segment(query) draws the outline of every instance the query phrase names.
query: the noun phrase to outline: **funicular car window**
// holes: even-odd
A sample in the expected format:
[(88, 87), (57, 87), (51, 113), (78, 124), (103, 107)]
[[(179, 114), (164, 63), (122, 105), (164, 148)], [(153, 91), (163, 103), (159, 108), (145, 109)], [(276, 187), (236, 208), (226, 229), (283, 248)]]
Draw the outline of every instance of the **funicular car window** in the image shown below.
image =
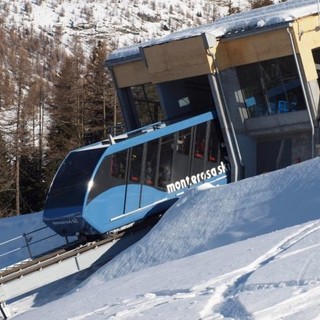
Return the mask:
[(81, 151), (77, 152), (73, 152), (69, 154), (62, 164), (54, 181), (50, 190), (50, 195), (46, 204), (46, 208), (51, 208), (60, 207), (63, 203), (63, 206), (71, 206), (82, 205), (83, 199), (88, 187), (88, 183), (99, 160), (102, 154), (105, 150), (105, 148), (100, 148), (98, 149)]
[(214, 121), (211, 121), (210, 126), (209, 138), (208, 153), (207, 159), (209, 162), (213, 162), (217, 163), (219, 160), (219, 156), (220, 152), (219, 147), (220, 149), (219, 136), (218, 131)]
[(121, 185), (125, 184), (127, 154), (127, 150), (125, 150), (120, 152), (110, 155), (103, 159), (100, 165), (94, 178), (90, 192), (88, 198), (88, 203), (97, 196), (102, 193), (111, 188)]
[(149, 142), (148, 141), (147, 148), (147, 152), (145, 168), (145, 179), (144, 183), (147, 185), (153, 185), (155, 184), (156, 170), (158, 153), (159, 139), (157, 139)]
[(194, 157), (198, 159), (203, 159), (205, 155), (206, 139), (206, 132), (207, 124), (205, 123), (203, 123), (196, 126), (195, 139), (195, 144)]
[(143, 145), (139, 145), (134, 147), (133, 147), (130, 152), (130, 163), (129, 182), (132, 183), (140, 183), (141, 175), (142, 159), (143, 149)]
[(158, 181), (158, 185), (160, 188), (164, 188), (171, 182), (172, 168), (173, 151), (174, 143), (174, 135), (169, 135), (160, 139), (161, 146), (160, 147), (160, 159), (159, 168)]
[(207, 151), (207, 123), (203, 123), (198, 125), (194, 128), (194, 141), (192, 163), (191, 170), (191, 174), (197, 174), (203, 171), (204, 170), (206, 157), (205, 155)]
[(127, 158), (127, 150), (113, 154), (111, 157), (111, 165), (110, 170), (111, 176), (118, 179), (123, 180), (125, 179), (125, 175)]
[(183, 154), (188, 155), (190, 154), (191, 140), (191, 128), (189, 128), (178, 132), (177, 141), (177, 150), (178, 152)]
[(172, 182), (179, 181), (189, 175), (190, 171), (190, 161), (191, 163), (190, 154), (190, 149), (192, 142), (191, 143), (192, 137), (192, 129), (188, 128), (180, 131), (175, 134), (175, 145), (173, 155), (173, 161)]

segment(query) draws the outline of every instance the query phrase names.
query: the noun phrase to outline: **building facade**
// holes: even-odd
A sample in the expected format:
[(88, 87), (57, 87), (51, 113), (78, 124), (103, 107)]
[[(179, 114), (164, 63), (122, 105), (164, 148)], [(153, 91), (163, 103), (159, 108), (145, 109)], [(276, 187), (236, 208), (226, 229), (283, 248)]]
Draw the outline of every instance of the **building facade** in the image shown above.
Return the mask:
[(319, 116), (320, 22), (317, 1), (292, 1), (288, 2), (227, 17), (209, 25), (172, 34), (164, 38), (147, 42), (133, 47), (116, 50), (107, 58), (107, 65), (112, 72), (127, 129), (131, 130), (164, 119), (169, 120), (190, 115), (199, 114), (208, 110), (216, 110), (228, 152), (229, 158), (233, 168), (232, 179), (236, 180), (275, 170), (319, 155)]

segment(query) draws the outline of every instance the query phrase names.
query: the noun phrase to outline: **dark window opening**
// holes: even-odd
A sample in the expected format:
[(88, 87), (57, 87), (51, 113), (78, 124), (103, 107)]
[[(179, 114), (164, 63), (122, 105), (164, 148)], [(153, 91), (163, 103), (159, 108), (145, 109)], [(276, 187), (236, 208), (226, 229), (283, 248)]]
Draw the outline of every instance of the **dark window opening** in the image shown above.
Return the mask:
[(124, 180), (125, 178), (126, 165), (127, 151), (123, 151), (115, 154), (111, 156), (111, 176), (120, 180)]
[(155, 85), (151, 84), (138, 85), (140, 86), (131, 87), (131, 91), (133, 100), (140, 124), (141, 127), (150, 124), (157, 122), (164, 119), (164, 115), (161, 108), (158, 96)]
[(171, 181), (172, 169), (173, 155), (174, 139), (174, 135), (169, 135), (162, 138), (160, 138), (160, 158), (159, 167), (158, 182), (158, 186), (161, 188), (165, 188)]
[(214, 102), (210, 86), (209, 81), (207, 76), (199, 76), (195, 77), (183, 79), (185, 86), (190, 102), (191, 107), (193, 112), (198, 114), (207, 110), (214, 110)]
[(144, 183), (151, 186), (155, 185), (156, 180), (157, 162), (159, 143), (159, 139), (148, 142), (147, 147), (147, 151), (145, 169), (145, 175)]
[(259, 174), (269, 172), (290, 166), (292, 163), (292, 159), (291, 155), (292, 149), (292, 144), (291, 139), (281, 139), (283, 140), (262, 141), (257, 144), (257, 173)]
[(220, 156), (221, 151), (220, 150), (221, 144), (220, 146), (221, 136), (222, 136), (214, 122), (212, 121), (210, 124), (209, 141), (207, 158), (208, 162), (212, 162), (217, 163), (219, 162), (221, 157)]
[(190, 171), (190, 164), (191, 160), (190, 158), (192, 142), (192, 127), (184, 130), (180, 131), (175, 134), (175, 143), (173, 151), (173, 168), (172, 181), (176, 181), (181, 179), (188, 175)]
[(201, 76), (198, 76), (165, 82), (158, 84), (158, 90), (162, 100), (161, 100), (167, 119), (170, 120), (188, 115), (195, 115), (203, 113), (209, 110), (214, 110), (215, 108), (214, 101), (208, 77), (206, 74)]
[(130, 159), (129, 182), (132, 183), (140, 183), (141, 177), (142, 158), (143, 152), (143, 145), (139, 145), (137, 146), (132, 148), (130, 154)]
[(177, 151), (180, 153), (188, 156), (190, 154), (191, 142), (192, 135), (191, 134), (191, 128), (189, 128), (178, 132), (177, 137)]
[(199, 173), (203, 171), (205, 167), (207, 150), (208, 150), (207, 146), (208, 140), (207, 127), (207, 123), (204, 123), (199, 125), (194, 128), (194, 139), (193, 154), (192, 167), (191, 174), (195, 174)]

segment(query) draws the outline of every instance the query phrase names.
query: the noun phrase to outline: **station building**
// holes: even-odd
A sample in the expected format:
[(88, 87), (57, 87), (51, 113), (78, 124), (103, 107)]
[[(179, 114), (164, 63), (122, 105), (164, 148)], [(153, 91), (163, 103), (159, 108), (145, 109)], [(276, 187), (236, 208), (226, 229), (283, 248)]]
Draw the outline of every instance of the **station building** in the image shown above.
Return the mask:
[(132, 130), (165, 119), (170, 121), (180, 117), (203, 113), (208, 110), (216, 110), (228, 152), (229, 159), (233, 166), (232, 179), (236, 180), (275, 170), (319, 155), (319, 120), (320, 110), (319, 106), (320, 44), (320, 18), (317, 0), (293, 0), (286, 2), (229, 16), (218, 20), (211, 24), (174, 33), (160, 39), (156, 39), (112, 52), (106, 62), (113, 75), (114, 80), (127, 129)]

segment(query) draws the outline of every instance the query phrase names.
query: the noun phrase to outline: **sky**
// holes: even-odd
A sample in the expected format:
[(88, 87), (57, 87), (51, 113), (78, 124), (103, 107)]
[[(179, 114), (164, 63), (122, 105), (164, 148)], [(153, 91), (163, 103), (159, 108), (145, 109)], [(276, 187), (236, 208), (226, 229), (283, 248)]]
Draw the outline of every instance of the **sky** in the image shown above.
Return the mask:
[[(207, 184), (185, 193), (166, 213), (147, 235), (89, 276), (72, 277), (42, 288), (8, 304), (14, 319), (31, 320), (36, 319), (96, 320), (105, 319), (204, 319), (242, 319), (299, 320), (320, 319), (320, 270), (319, 265), (320, 247), (320, 157), (280, 170), (219, 187), (212, 187)], [(23, 219), (23, 226), (28, 226), (28, 215), (15, 218), (7, 218), (0, 220), (0, 231), (11, 235), (9, 220), (13, 219), (12, 230), (19, 219)], [(36, 218), (41, 219), (41, 213), (31, 217), (32, 224)]]

